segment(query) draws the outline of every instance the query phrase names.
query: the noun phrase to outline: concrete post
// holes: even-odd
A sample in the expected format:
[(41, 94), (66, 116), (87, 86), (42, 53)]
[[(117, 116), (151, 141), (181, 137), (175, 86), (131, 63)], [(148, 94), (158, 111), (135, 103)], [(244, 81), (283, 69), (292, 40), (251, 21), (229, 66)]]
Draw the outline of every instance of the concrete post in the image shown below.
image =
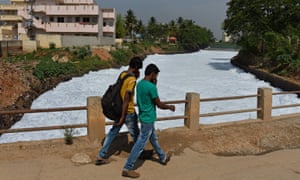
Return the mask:
[(186, 101), (187, 101), (185, 105), (185, 114), (186, 118), (184, 120), (184, 125), (190, 129), (194, 130), (199, 128), (199, 124), (200, 104), (200, 95), (197, 93), (187, 93), (186, 96)]
[(258, 93), (259, 95), (257, 101), (257, 107), (262, 109), (259, 111), (257, 111), (257, 118), (263, 120), (271, 120), (272, 114), (272, 89), (270, 88), (258, 88)]
[(87, 114), (88, 124), (87, 133), (90, 140), (90, 141), (94, 142), (95, 140), (100, 141), (105, 137), (105, 117), (103, 113), (102, 112), (101, 98), (99, 96), (95, 96), (93, 97), (88, 97), (87, 102)]

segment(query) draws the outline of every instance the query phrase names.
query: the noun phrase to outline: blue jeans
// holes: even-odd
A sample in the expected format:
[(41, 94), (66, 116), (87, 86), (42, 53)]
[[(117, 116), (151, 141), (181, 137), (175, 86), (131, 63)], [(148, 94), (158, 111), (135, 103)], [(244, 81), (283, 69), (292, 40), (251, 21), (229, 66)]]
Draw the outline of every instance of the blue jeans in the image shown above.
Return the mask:
[[(98, 158), (107, 158), (107, 153), (112, 142), (115, 138), (116, 136), (119, 132), (122, 126), (113, 125), (106, 137), (102, 147), (98, 154)], [(135, 142), (136, 142), (139, 135), (139, 131), (137, 118), (137, 114), (135, 113), (129, 113), (131, 114), (126, 114), (126, 116), (124, 122), (128, 129), (128, 130), (134, 141)]]
[(158, 138), (155, 130), (154, 123), (147, 124), (145, 123), (141, 123), (141, 132), (137, 140), (132, 149), (124, 167), (124, 170), (129, 171), (127, 170), (132, 170), (134, 166), (134, 164), (142, 152), (145, 146), (149, 139), (150, 139), (150, 142), (153, 147), (155, 151), (158, 155), (160, 161), (164, 161), (166, 157), (166, 155), (162, 149), (161, 148), (158, 142)]

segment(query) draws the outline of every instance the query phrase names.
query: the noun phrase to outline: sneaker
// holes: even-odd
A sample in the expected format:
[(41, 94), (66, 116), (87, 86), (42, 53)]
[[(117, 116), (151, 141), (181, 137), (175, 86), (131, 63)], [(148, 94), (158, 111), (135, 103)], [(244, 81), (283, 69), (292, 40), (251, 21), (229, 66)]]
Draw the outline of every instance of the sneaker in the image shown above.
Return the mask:
[(160, 161), (161, 164), (163, 165), (167, 165), (167, 163), (171, 160), (172, 152), (170, 151), (168, 151), (166, 155), (166, 157), (164, 161)]
[(122, 176), (132, 178), (136, 178), (140, 177), (140, 174), (134, 171), (135, 170), (130, 170), (126, 171), (128, 170), (123, 170), (122, 172)]
[(107, 159), (98, 159), (95, 161), (95, 165), (98, 165), (96, 166), (101, 165), (108, 164), (109, 162), (109, 160)]

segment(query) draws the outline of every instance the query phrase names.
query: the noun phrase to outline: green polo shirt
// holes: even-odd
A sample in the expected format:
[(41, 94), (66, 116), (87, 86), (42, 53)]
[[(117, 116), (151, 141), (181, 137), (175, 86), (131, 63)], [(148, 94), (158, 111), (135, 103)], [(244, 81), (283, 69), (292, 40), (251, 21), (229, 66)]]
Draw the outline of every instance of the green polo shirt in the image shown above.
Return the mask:
[(157, 117), (156, 112), (156, 105), (154, 99), (158, 97), (158, 93), (156, 85), (149, 81), (143, 79), (138, 82), (136, 92), (137, 90), (137, 96), (136, 94), (137, 99), (137, 103), (139, 112), (139, 118), (141, 122), (146, 123), (154, 123)]

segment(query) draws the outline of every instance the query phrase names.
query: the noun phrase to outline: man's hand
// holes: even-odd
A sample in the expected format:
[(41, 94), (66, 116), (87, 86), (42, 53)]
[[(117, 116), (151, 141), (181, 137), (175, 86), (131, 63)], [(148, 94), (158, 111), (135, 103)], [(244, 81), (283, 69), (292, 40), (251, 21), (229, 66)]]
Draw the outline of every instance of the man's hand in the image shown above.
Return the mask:
[(169, 109), (174, 112), (175, 110), (175, 106), (173, 105), (169, 105)]
[(118, 126), (122, 126), (122, 125), (124, 121), (124, 117), (121, 117), (116, 125)]

